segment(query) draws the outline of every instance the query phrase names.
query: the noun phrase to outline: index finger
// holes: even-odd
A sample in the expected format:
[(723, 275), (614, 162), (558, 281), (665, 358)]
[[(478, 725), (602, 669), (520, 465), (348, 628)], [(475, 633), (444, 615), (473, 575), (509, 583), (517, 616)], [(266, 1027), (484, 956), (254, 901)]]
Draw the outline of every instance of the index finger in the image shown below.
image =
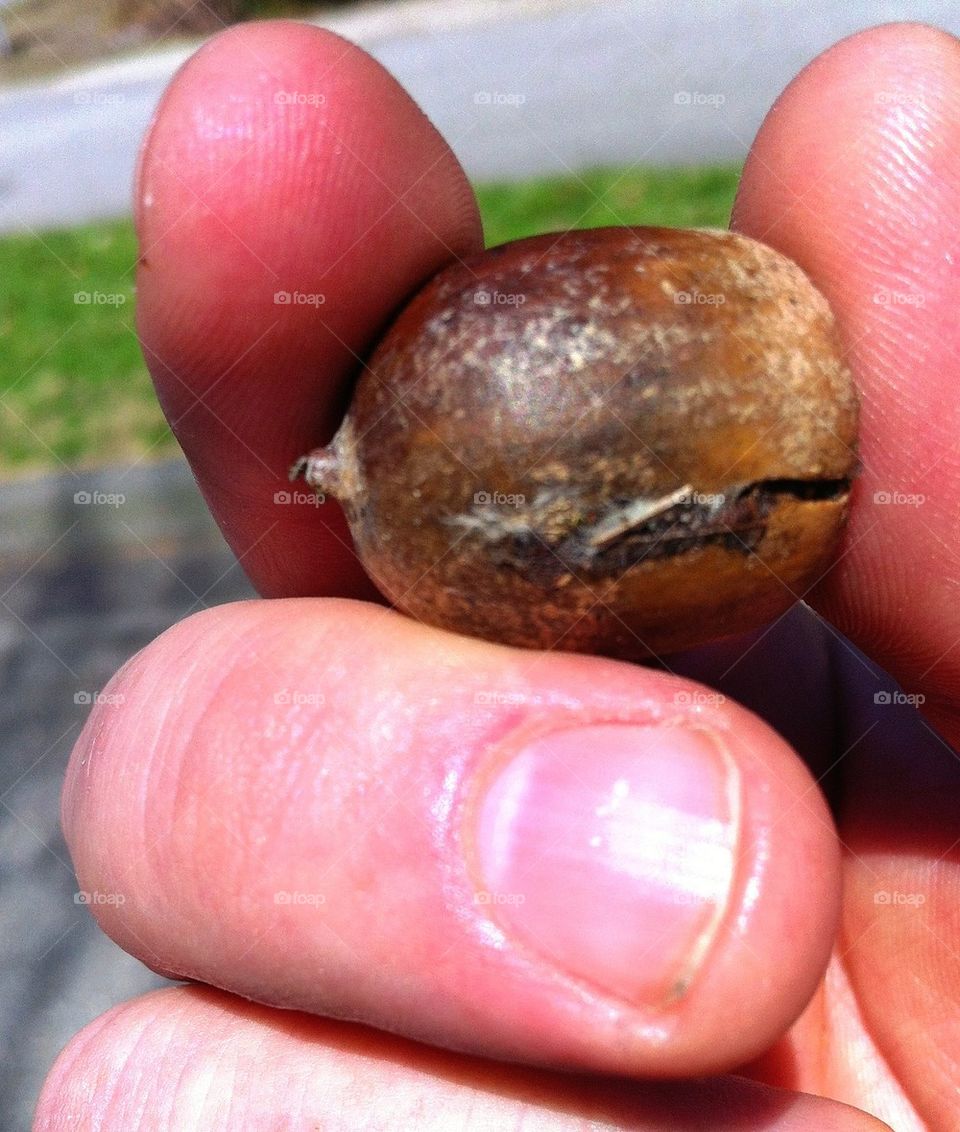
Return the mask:
[(326, 30), (277, 20), (234, 27), (206, 44), (172, 80), (144, 143), (137, 182), (136, 212), (140, 249), (138, 273), (138, 330), (161, 403), (219, 526), (254, 584), (265, 597), (324, 593), (371, 597), (376, 593), (357, 562), (342, 514), (335, 505), (318, 508), (308, 492), (290, 493), (285, 470), (298, 455), (330, 437), (343, 413), (352, 375), (388, 317), (420, 283), (449, 261), (483, 247), (476, 199), (451, 149), (399, 84), (366, 53)]

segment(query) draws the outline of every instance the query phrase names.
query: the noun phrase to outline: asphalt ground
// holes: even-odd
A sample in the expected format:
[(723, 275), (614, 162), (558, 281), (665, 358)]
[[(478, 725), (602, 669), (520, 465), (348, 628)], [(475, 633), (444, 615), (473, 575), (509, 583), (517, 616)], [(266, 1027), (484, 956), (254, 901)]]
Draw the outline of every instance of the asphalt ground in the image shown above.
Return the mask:
[(116, 668), (174, 622), (202, 608), (255, 595), (209, 515), (185, 463), (175, 463), (22, 481), (0, 488), (0, 1131), (21, 1132), (29, 1129), (36, 1098), (49, 1066), (73, 1034), (113, 1005), (164, 982), (103, 936), (83, 902), (59, 826), (59, 797), (67, 758), (92, 703)]

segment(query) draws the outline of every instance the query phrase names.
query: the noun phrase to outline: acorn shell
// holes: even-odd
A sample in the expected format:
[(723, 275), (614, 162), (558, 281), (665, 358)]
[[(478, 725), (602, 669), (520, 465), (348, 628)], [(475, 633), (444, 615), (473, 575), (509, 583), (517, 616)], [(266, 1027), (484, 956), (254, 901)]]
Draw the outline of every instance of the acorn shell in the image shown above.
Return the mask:
[(513, 645), (645, 658), (750, 629), (777, 617), (824, 575), (836, 554), (856, 465), (857, 398), (827, 302), (796, 264), (764, 245), (728, 231), (648, 228), (609, 228), (544, 235), (503, 245), (440, 271), (394, 321), (362, 372), (347, 415), (333, 442), (295, 465), (319, 491), (337, 495), (346, 513), (358, 553), (375, 583), (396, 606), (425, 623)]

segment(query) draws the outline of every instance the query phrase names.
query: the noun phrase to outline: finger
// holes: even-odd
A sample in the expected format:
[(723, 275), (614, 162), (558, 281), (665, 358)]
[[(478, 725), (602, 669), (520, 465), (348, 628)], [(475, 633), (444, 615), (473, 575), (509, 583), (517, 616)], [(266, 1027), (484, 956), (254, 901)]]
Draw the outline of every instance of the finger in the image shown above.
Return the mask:
[(319, 508), (308, 492), (288, 494), (287, 469), (299, 455), (329, 438), (342, 415), (351, 377), (392, 311), (427, 277), (448, 261), (483, 246), (474, 194), (449, 147), (394, 79), (367, 54), (327, 31), (293, 23), (269, 22), (236, 26), (208, 42), (175, 77), (161, 104), (143, 148), (136, 192), (141, 258), (138, 274), (138, 327), (161, 402), (217, 520), (253, 582), (265, 596), (322, 592), (371, 597), (374, 591), (356, 562), (342, 515), (334, 502)]
[(818, 58), (788, 87), (762, 127), (749, 157), (734, 213), (734, 226), (788, 253), (808, 271), (833, 304), (863, 401), (860, 476), (843, 556), (823, 580), (813, 599), (818, 609), (895, 674), (908, 689), (926, 694), (929, 716), (957, 736), (955, 707), (960, 697), (960, 603), (956, 602), (959, 472), (956, 437), (960, 426), (960, 323), (956, 320), (960, 283), (960, 42), (945, 33), (918, 25), (888, 25), (852, 36)]
[(690, 682), (613, 661), (495, 647), (429, 629), (371, 604), (307, 599), (219, 607), (175, 626), (121, 670), (92, 716), (73, 756), (64, 798), (64, 823), (83, 891), (106, 932), (154, 968), (214, 984), (263, 1002), (355, 1019), (441, 1045), (509, 1059), (654, 1075), (689, 1074), (731, 1067), (762, 1050), (796, 1018), (822, 974), (833, 938), (839, 898), (835, 833), (807, 770), (777, 735), (743, 709)]
[[(958, 868), (956, 817), (960, 780), (956, 755), (915, 713), (912, 702), (956, 741), (958, 615), (954, 595), (958, 473), (955, 438), (960, 402), (956, 390), (958, 332), (954, 312), (960, 293), (956, 234), (960, 211), (960, 45), (945, 33), (914, 25), (891, 25), (853, 36), (819, 58), (791, 85), (761, 131), (736, 211), (738, 224), (797, 258), (826, 291), (837, 311), (864, 398), (863, 473), (844, 557), (817, 595), (820, 608), (899, 678), (908, 693), (904, 703), (862, 657), (837, 643), (832, 667), (846, 703), (837, 720), (836, 745), (842, 773), (840, 813), (845, 854), (843, 923), (838, 952), (845, 990), (827, 1005), (834, 1018), (817, 1021), (804, 1063), (819, 1076), (824, 1063), (840, 1066), (830, 1094), (855, 1099), (865, 1085), (848, 1052), (873, 1048), (886, 1076), (897, 1079), (925, 1127), (949, 1127), (957, 1124), (955, 1081), (960, 1039), (954, 1020), (960, 996), (955, 950)], [(823, 1032), (837, 1033), (833, 1048), (823, 1049)]]
[[(881, 1132), (886, 1126), (855, 1110), (818, 1098), (771, 1089), (737, 1078), (655, 1085), (582, 1078), (484, 1062), (428, 1048), (359, 1027), (275, 1011), (201, 988), (170, 988), (118, 1007), (80, 1032), (61, 1055), (45, 1083), (33, 1132), (96, 1128), (102, 1132), (189, 1132), (223, 1126), (226, 1116), (233, 1128), (416, 1129), (439, 1132), (457, 1128), (535, 1128), (547, 1132), (588, 1128), (656, 1132), (692, 1132), (708, 1125), (720, 1132), (807, 1132)], [(83, 1112), (86, 1123), (77, 1125), (77, 1112)]]

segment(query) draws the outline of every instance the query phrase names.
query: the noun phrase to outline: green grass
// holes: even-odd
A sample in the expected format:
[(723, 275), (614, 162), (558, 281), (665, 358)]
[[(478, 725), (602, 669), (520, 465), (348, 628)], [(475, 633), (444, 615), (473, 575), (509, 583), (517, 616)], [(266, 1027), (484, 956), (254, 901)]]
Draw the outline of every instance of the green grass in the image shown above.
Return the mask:
[(641, 224), (683, 227), (727, 225), (740, 170), (739, 166), (726, 165), (678, 169), (598, 170), (567, 177), (537, 179), (517, 184), (493, 184), (478, 187), (477, 192), (483, 217), (487, 245), (495, 244), (533, 234), (572, 227), (583, 228), (607, 225)]
[[(7, 477), (28, 472), (172, 455), (179, 450), (160, 413), (135, 337), (133, 291), (136, 244), (130, 222), (116, 221), (56, 232), (0, 238), (0, 474)], [(726, 226), (740, 168), (725, 166), (691, 169), (597, 170), (570, 177), (539, 179), (517, 184), (488, 184), (477, 189), (488, 244), (563, 228), (637, 223), (676, 226)]]
[(0, 472), (11, 472), (79, 466), (130, 458), (145, 452), (171, 454), (176, 447), (165, 426), (134, 333), (133, 271), (137, 248), (130, 222), (121, 221), (29, 236), (11, 236), (0, 239), (0, 447)]

